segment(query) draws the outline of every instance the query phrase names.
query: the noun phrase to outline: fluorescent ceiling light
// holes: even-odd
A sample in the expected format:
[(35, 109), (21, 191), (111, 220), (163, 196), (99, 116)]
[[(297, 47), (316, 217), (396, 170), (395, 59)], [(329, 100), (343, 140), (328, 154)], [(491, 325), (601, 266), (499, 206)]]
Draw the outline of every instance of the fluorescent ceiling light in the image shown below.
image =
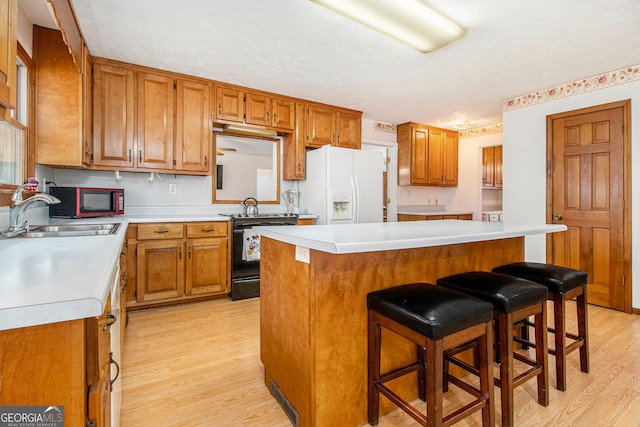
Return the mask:
[(432, 52), (464, 36), (466, 30), (439, 12), (433, 9), (420, 0), (310, 0), (410, 46), (424, 53)]

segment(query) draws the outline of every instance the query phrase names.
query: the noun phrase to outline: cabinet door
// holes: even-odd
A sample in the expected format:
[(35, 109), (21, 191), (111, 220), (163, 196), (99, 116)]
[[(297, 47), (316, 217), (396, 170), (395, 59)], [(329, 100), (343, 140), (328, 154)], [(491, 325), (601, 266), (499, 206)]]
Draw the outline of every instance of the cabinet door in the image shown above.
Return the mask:
[(228, 291), (228, 240), (225, 236), (218, 238), (190, 239), (187, 242), (186, 279), (186, 295), (191, 295), (215, 293), (222, 293)]
[(244, 91), (231, 87), (219, 85), (215, 88), (216, 94), (216, 104), (215, 109), (216, 119), (226, 121), (237, 122), (244, 123)]
[(210, 169), (210, 152), (212, 133), (210, 127), (210, 88), (208, 84), (183, 80), (177, 80), (177, 92), (176, 151), (176, 170), (196, 171), (208, 173)]
[(496, 188), (502, 189), (503, 185), (502, 162), (503, 164), (502, 157), (502, 145), (494, 147), (494, 183)]
[(428, 178), (427, 185), (442, 185), (444, 179), (443, 162), (444, 138), (444, 131), (441, 129), (430, 129), (430, 132), (428, 142)]
[(111, 426), (111, 407), (111, 381), (110, 331), (112, 320), (109, 316), (111, 311), (111, 301), (109, 297), (105, 311), (100, 317), (89, 318), (85, 320), (86, 334), (85, 348), (86, 352), (86, 368), (87, 382), (89, 386), (87, 412), (88, 421), (94, 421), (96, 426)]
[(139, 72), (137, 87), (137, 119), (136, 164), (138, 168), (163, 169), (173, 170), (174, 136), (174, 82), (172, 78), (166, 76)]
[(430, 128), (429, 133), (428, 156), (428, 185), (443, 186), (457, 186), (458, 164), (458, 132), (435, 128)]
[(296, 103), (295, 108), (295, 127), (294, 132), (285, 134), (283, 138), (283, 179), (288, 180), (305, 180), (306, 158), (305, 138), (306, 132), (305, 109), (304, 104), (300, 103)]
[(442, 160), (443, 180), (442, 185), (447, 186), (458, 186), (458, 132), (445, 130), (443, 134)]
[(427, 163), (429, 147), (429, 130), (425, 128), (415, 127), (411, 127), (411, 185), (426, 185), (428, 182), (428, 161)]
[(337, 114), (337, 145), (344, 148), (361, 149), (361, 113), (356, 113), (339, 111)]
[(329, 144), (334, 144), (336, 140), (336, 111), (330, 108), (318, 105), (308, 105), (307, 123), (308, 125), (307, 146), (318, 147)]
[(495, 152), (494, 147), (486, 147), (482, 149), (482, 186), (487, 188), (491, 188), (495, 186), (494, 179), (494, 174)]
[(163, 240), (138, 243), (137, 264), (137, 301), (140, 302), (179, 297), (184, 295), (184, 244), (182, 240)]
[(83, 139), (83, 77), (74, 63), (60, 31), (34, 26), (33, 58), (37, 66), (35, 70), (37, 107), (35, 111), (37, 131), (36, 159), (38, 163), (54, 166), (82, 166), (84, 158)]
[(251, 124), (271, 127), (272, 121), (272, 98), (263, 94), (247, 92), (245, 96), (246, 103), (245, 106), (245, 121), (247, 124)]
[(83, 41), (82, 50), (82, 58), (83, 62), (82, 73), (82, 101), (83, 105), (82, 110), (83, 114), (82, 119), (82, 150), (83, 164), (92, 165), (93, 150), (92, 135), (92, 122), (93, 116), (92, 101), (93, 83), (92, 79), (93, 75), (93, 68), (90, 59), (89, 50)]
[[(85, 319), (72, 320), (0, 331), (0, 377), (2, 381), (0, 395), (0, 406), (17, 405), (56, 405), (65, 407), (65, 426), (85, 426), (87, 419), (86, 405), (87, 389), (85, 338), (86, 334)], [(3, 425), (42, 425), (46, 423), (10, 423), (2, 422)]]
[(86, 425), (90, 425), (98, 427), (111, 427), (111, 413), (111, 401), (110, 382), (106, 376), (105, 378), (96, 383), (92, 384), (89, 388), (87, 398), (87, 421)]
[(284, 130), (294, 130), (296, 122), (296, 104), (293, 100), (285, 98), (272, 98), (272, 126)]
[(93, 164), (99, 166), (112, 166), (130, 168), (134, 166), (134, 109), (135, 105), (134, 82), (134, 71), (130, 69), (106, 64), (96, 63), (94, 67), (94, 105), (93, 110), (94, 124), (93, 129), (94, 135), (93, 139), (94, 155)]
[(428, 219), (429, 218), (425, 215), (411, 214), (398, 214), (397, 217), (398, 222), (409, 221), (423, 221)]

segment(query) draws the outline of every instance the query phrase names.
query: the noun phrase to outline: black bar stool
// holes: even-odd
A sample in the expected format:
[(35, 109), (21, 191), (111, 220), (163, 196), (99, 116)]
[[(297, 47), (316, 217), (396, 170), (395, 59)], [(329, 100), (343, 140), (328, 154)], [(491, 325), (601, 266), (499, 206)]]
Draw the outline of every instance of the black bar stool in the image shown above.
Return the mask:
[[(414, 283), (395, 287), (369, 293), (367, 297), (368, 317), (368, 420), (371, 425), (377, 425), (379, 418), (379, 401), (381, 393), (423, 426), (449, 426), (481, 409), (483, 426), (494, 426), (493, 384), (491, 380), (492, 352), (492, 306), (486, 302), (451, 290), (424, 283)], [(445, 350), (462, 345), (474, 340), (478, 345), (480, 388), (464, 389), (475, 397), (474, 401), (445, 416), (443, 412), (443, 359)], [(380, 373), (381, 347), (381, 326), (415, 343), (417, 356), (417, 361), (386, 373)], [(416, 371), (418, 375), (418, 397), (426, 403), (426, 415), (420, 412), (384, 383)]]
[[(513, 389), (534, 377), (537, 377), (538, 401), (540, 405), (547, 406), (549, 402), (547, 356), (546, 310), (547, 288), (539, 284), (510, 276), (488, 272), (474, 271), (445, 277), (437, 280), (437, 285), (462, 292), (492, 303), (496, 330), (495, 340), (498, 345), (498, 357), (500, 364), (500, 377), (494, 381), (501, 389), (502, 426), (514, 426)], [(513, 351), (513, 335), (514, 325), (532, 315), (535, 316), (535, 338), (537, 343), (535, 360)], [(532, 366), (528, 370), (516, 376), (514, 372), (514, 359)], [(453, 355), (459, 350), (449, 353)]]
[[(554, 327), (548, 330), (554, 334), (556, 348), (547, 350), (556, 357), (556, 388), (562, 391), (566, 390), (566, 356), (578, 348), (580, 352), (580, 362), (581, 372), (589, 373), (589, 356), (587, 306), (587, 292), (588, 274), (583, 271), (551, 264), (527, 262), (518, 262), (494, 268), (494, 272), (510, 275), (539, 283), (547, 287), (548, 291), (548, 299), (553, 301), (554, 313)], [(577, 321), (578, 335), (566, 331), (566, 301), (576, 297)], [(572, 339), (571, 343), (567, 345), (566, 338)]]

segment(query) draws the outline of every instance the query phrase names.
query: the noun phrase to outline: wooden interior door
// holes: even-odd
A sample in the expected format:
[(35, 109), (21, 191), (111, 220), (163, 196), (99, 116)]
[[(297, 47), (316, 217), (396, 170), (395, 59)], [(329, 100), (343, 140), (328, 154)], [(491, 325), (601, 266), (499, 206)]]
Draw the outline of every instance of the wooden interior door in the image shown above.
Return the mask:
[(550, 234), (547, 257), (549, 262), (583, 270), (589, 274), (588, 297), (590, 303), (625, 311), (631, 311), (630, 248), (630, 213), (625, 211), (625, 204), (630, 205), (629, 156), (624, 154), (628, 146), (628, 140), (625, 136), (625, 119), (628, 115), (628, 102), (620, 102), (556, 115), (548, 117), (548, 166), (548, 214), (554, 223), (562, 223), (568, 226), (567, 232)]

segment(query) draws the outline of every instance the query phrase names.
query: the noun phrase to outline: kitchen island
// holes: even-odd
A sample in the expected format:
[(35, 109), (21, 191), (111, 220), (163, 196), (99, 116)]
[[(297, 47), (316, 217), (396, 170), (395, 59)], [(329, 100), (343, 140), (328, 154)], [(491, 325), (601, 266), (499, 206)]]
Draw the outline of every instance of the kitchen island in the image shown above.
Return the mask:
[[(454, 220), (300, 227), (261, 228), (261, 359), (265, 369), (265, 383), (299, 426), (362, 425), (367, 422), (367, 319), (366, 296), (369, 292), (408, 283), (423, 282), (434, 283), (440, 277), (472, 270), (489, 270), (497, 265), (524, 260), (524, 236), (564, 231), (564, 225), (526, 225)], [(415, 358), (415, 346), (383, 331), (383, 370)], [(399, 379), (400, 395), (410, 400), (417, 395), (415, 379)], [(380, 405), (382, 414), (394, 408), (383, 398)], [(393, 348), (393, 354), (385, 353), (385, 349)]]

